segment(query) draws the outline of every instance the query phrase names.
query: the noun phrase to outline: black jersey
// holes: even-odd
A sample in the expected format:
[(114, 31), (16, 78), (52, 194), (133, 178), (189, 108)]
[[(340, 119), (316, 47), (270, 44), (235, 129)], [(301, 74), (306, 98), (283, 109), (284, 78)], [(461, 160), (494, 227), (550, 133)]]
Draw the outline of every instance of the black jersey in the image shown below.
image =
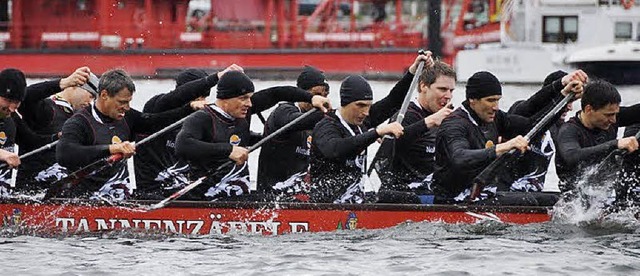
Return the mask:
[(379, 138), (374, 128), (389, 118), (399, 110), (413, 78), (413, 74), (407, 72), (385, 98), (372, 105), (369, 111), (369, 115), (360, 126), (348, 124), (340, 115), (340, 110), (327, 114), (313, 129), (310, 167), (311, 183), (311, 200), (315, 202), (360, 203), (364, 200), (364, 191), (367, 187), (366, 166), (367, 147)]
[(487, 124), (481, 120), (470, 107), (467, 100), (444, 120), (438, 130), (436, 141), (436, 158), (433, 188), (447, 197), (455, 197), (471, 187), (473, 178), (477, 175), (497, 157), (495, 149), (499, 136), (508, 140), (520, 134), (524, 134), (530, 129), (535, 118), (530, 119), (516, 115), (511, 115), (499, 110), (493, 122)]
[[(424, 119), (434, 113), (423, 109), (417, 102), (411, 102), (401, 124), (405, 127), (403, 136), (397, 139), (384, 139), (375, 159), (377, 164), (373, 164), (379, 176), (382, 183), (380, 189), (404, 191), (411, 190), (411, 183), (419, 183), (433, 173), (433, 165), (435, 161), (435, 144), (437, 127), (429, 128), (426, 125)], [(394, 121), (397, 114), (390, 120)]]
[[(45, 188), (52, 182), (60, 179), (66, 176), (66, 169), (58, 164), (55, 157), (55, 147), (20, 161), (23, 162), (17, 174), (17, 182), (16, 186), (28, 190), (37, 190)], [(57, 136), (62, 129), (63, 124), (73, 115), (73, 108), (68, 102), (54, 95), (42, 100), (41, 106), (42, 110), (46, 110), (50, 115), (50, 119), (33, 125), (33, 131), (38, 134), (43, 135), (47, 135), (53, 138)], [(20, 150), (21, 154), (37, 148), (37, 145), (25, 143), (20, 143)]]
[(237, 119), (232, 117), (215, 105), (211, 105), (203, 110), (198, 111), (188, 117), (177, 137), (176, 144), (176, 153), (190, 163), (192, 178), (207, 176), (206, 182), (198, 186), (184, 197), (191, 199), (214, 199), (222, 197), (230, 197), (244, 195), (250, 193), (249, 171), (246, 162), (243, 166), (233, 165), (216, 170), (227, 161), (233, 146), (248, 146), (250, 139), (249, 126), (246, 119)]
[[(92, 105), (73, 115), (64, 125), (62, 131), (62, 136), (56, 150), (57, 161), (71, 172), (100, 159), (110, 155), (109, 144), (118, 143), (125, 141), (133, 141), (133, 134), (140, 132), (149, 133), (162, 128), (192, 112), (191, 108), (187, 106), (160, 113), (151, 114), (141, 113), (132, 109), (126, 112), (123, 120), (114, 120), (100, 113), (96, 106)], [(71, 196), (83, 196), (97, 194), (103, 196), (107, 195), (117, 199), (123, 199), (130, 195), (131, 189), (128, 179), (128, 171), (124, 162), (120, 162), (116, 165), (96, 174), (81, 182), (79, 186), (73, 188)]]
[[(312, 130), (316, 123), (323, 118), (322, 112), (316, 112), (290, 128), (283, 133), (267, 142), (262, 146), (259, 158), (257, 180), (258, 184), (257, 188), (258, 192), (271, 192), (274, 184), (286, 180), (293, 175), (299, 173), (308, 171), (310, 151), (311, 149)], [(303, 114), (303, 113), (294, 103), (284, 102), (279, 105), (270, 115), (266, 122), (263, 135), (269, 135), (280, 128)]]
[[(12, 118), (5, 118), (0, 120), (0, 149), (12, 152), (15, 152), (16, 127)], [(8, 194), (10, 190), (11, 172), (12, 170), (6, 166), (0, 170), (0, 196), (4, 196)]]
[(580, 118), (580, 111), (566, 123), (561, 126), (558, 135), (558, 149), (556, 161), (556, 170), (560, 179), (559, 188), (563, 191), (572, 190), (585, 169), (598, 163), (609, 153), (617, 148), (617, 137), (618, 127), (640, 123), (640, 103), (629, 107), (620, 107), (620, 112), (617, 114), (616, 123), (610, 126), (607, 130), (597, 129), (590, 129), (584, 126)]
[[(143, 147), (137, 149), (134, 158), (136, 183), (138, 198), (156, 198), (165, 196), (175, 188), (181, 187), (189, 182), (188, 173), (189, 168), (187, 162), (180, 159), (175, 155), (175, 150), (176, 136), (180, 130), (180, 126), (175, 129), (171, 130), (151, 141)], [(178, 86), (175, 90), (168, 93), (156, 95), (149, 100), (143, 108), (143, 112), (148, 113), (157, 113), (162, 112), (187, 105), (196, 98), (208, 96), (211, 88), (217, 84), (218, 80), (217, 73), (209, 76), (188, 82), (182, 85)], [(137, 142), (154, 133), (138, 133), (136, 137)]]

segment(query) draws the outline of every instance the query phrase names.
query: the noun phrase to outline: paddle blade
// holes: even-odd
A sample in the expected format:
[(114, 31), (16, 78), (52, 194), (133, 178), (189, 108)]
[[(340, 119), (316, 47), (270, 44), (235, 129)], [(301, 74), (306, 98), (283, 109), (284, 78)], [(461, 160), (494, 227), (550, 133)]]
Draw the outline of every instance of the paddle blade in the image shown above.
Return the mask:
[(150, 210), (155, 210), (166, 207), (169, 204), (179, 198), (193, 189), (202, 183), (207, 177), (208, 176), (203, 176), (186, 186), (182, 189), (176, 192), (167, 198), (149, 207), (147, 210), (152, 211)]

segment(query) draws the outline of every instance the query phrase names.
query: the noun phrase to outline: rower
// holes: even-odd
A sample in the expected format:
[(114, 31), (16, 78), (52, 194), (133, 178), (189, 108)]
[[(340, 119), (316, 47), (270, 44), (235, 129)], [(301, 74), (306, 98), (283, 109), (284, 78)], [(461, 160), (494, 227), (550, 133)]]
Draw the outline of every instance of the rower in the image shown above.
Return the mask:
[[(264, 193), (285, 193), (290, 189), (292, 195), (303, 190), (307, 192), (305, 180), (308, 171), (312, 129), (325, 115), (321, 112), (315, 112), (280, 135), (267, 142), (262, 146), (259, 157), (258, 170), (258, 182), (257, 191)], [(264, 135), (270, 134), (313, 108), (308, 102), (283, 102), (269, 115), (264, 128)], [(329, 87), (323, 72), (311, 66), (306, 66), (297, 79), (297, 87), (305, 90), (312, 95), (327, 97), (329, 93)]]
[(326, 115), (313, 129), (310, 172), (312, 185), (310, 195), (312, 202), (341, 203), (364, 203), (366, 190), (374, 190), (366, 174), (366, 159), (367, 147), (378, 139), (386, 135), (391, 135), (397, 138), (403, 135), (403, 126), (396, 122), (384, 125), (380, 125), (399, 109), (414, 77), (419, 63), (424, 60), (428, 68), (433, 65), (432, 53), (428, 52), (423, 55), (418, 55), (406, 74), (393, 88), (388, 96), (372, 105), (373, 92), (368, 82), (362, 76), (350, 76), (344, 79), (340, 88), (341, 109)]
[[(436, 194), (459, 201), (465, 200), (471, 193), (472, 180), (487, 166), (499, 156), (508, 152), (513, 149), (524, 153), (528, 148), (528, 141), (521, 135), (528, 131), (542, 114), (538, 114), (529, 118), (505, 113), (499, 109), (499, 102), (502, 97), (502, 88), (497, 78), (489, 72), (483, 71), (474, 74), (468, 79), (466, 87), (466, 100), (448, 117), (443, 121), (438, 131), (436, 141), (436, 158), (433, 188)], [(540, 110), (546, 106), (548, 102), (532, 102), (531, 110)], [(494, 195), (498, 187), (489, 184), (485, 190)], [(552, 86), (546, 86), (541, 89), (554, 93), (561, 94)], [(570, 92), (566, 88), (575, 83), (571, 83), (562, 90), (563, 96)], [(501, 144), (499, 137), (507, 141)]]
[[(162, 199), (172, 193), (174, 189), (184, 187), (189, 181), (188, 175), (189, 165), (184, 161), (179, 159), (175, 154), (175, 140), (180, 127), (176, 128), (151, 141), (144, 147), (138, 149), (134, 158), (136, 181), (136, 199)], [(209, 96), (212, 87), (216, 85), (223, 74), (229, 71), (243, 71), (240, 66), (234, 64), (215, 74), (209, 75), (204, 70), (191, 68), (183, 71), (176, 76), (176, 86), (174, 90), (168, 93), (157, 94), (144, 104), (143, 113), (158, 113), (173, 109), (188, 104), (197, 109), (202, 109), (207, 103), (205, 98)], [(138, 142), (153, 133), (141, 133), (135, 137)]]
[(26, 84), (25, 76), (21, 71), (14, 69), (5, 69), (0, 74), (0, 160), (10, 166), (0, 170), (0, 196), (4, 197), (9, 195), (11, 189), (10, 185), (11, 173), (11, 169), (20, 165), (20, 160), (14, 149), (16, 134), (16, 128), (11, 116), (17, 109), (24, 97)]
[[(402, 191), (423, 193), (426, 188), (424, 184), (429, 183), (432, 177), (435, 149), (436, 132), (443, 119), (447, 117), (452, 111), (450, 104), (456, 81), (456, 72), (450, 65), (437, 60), (433, 67), (427, 68), (420, 75), (417, 98), (410, 103), (402, 124), (404, 128), (404, 135), (395, 141), (391, 139), (385, 139), (378, 152), (374, 166), (382, 183), (380, 190)], [(391, 120), (395, 120), (397, 113)]]
[[(102, 75), (98, 86), (98, 96), (95, 102), (83, 109), (77, 112), (63, 124), (61, 139), (56, 150), (56, 158), (59, 163), (70, 171), (74, 171), (97, 160), (111, 155), (120, 154), (127, 158), (132, 156), (135, 152), (135, 146), (132, 141), (137, 133), (150, 133), (167, 125), (193, 112), (193, 108), (187, 105), (162, 113), (142, 113), (129, 107), (136, 86), (129, 75), (123, 70), (117, 69), (106, 72)], [(112, 200), (120, 200), (128, 198), (131, 194), (131, 189), (126, 162), (118, 162), (112, 166), (86, 178), (70, 191), (71, 197), (88, 196), (92, 198), (103, 197)]]
[[(24, 120), (33, 131), (41, 135), (52, 136), (52, 140), (57, 138), (65, 121), (77, 111), (86, 107), (97, 97), (98, 78), (92, 73), (88, 67), (80, 67), (67, 77), (38, 83), (28, 86), (26, 90), (25, 99), (18, 110), (23, 116)], [(23, 164), (17, 174), (16, 189), (25, 192), (36, 192), (47, 187), (49, 183), (66, 176), (66, 169), (57, 163), (55, 157), (55, 149), (53, 148), (24, 160)], [(20, 146), (20, 153), (28, 152), (39, 146), (23, 143)]]
[[(500, 184), (510, 188), (510, 191), (525, 192), (542, 192), (544, 188), (545, 180), (548, 168), (555, 151), (555, 146), (559, 127), (565, 122), (566, 114), (574, 108), (572, 106), (574, 101), (571, 100), (556, 121), (551, 123), (548, 130), (537, 136), (532, 138), (529, 144), (531, 149), (519, 157), (511, 160), (510, 164), (506, 165), (497, 173)], [(527, 117), (535, 116), (535, 113), (541, 112), (545, 113), (561, 100), (556, 93), (544, 93), (553, 91), (544, 89), (525, 100), (518, 101), (511, 106), (508, 113)], [(569, 74), (563, 71), (559, 70), (548, 75), (543, 82), (543, 86), (552, 85), (556, 90), (561, 88), (571, 80), (575, 79), (584, 82), (588, 80), (587, 75), (581, 70), (577, 70)], [(531, 110), (532, 101), (538, 101), (547, 102), (547, 106), (541, 110)]]
[(616, 139), (619, 127), (640, 123), (640, 104), (627, 107), (620, 107), (621, 97), (616, 88), (611, 84), (605, 81), (593, 81), (586, 86), (581, 102), (581, 110), (566, 123), (561, 126), (558, 136), (558, 156), (556, 166), (556, 170), (560, 179), (559, 189), (563, 192), (574, 190), (576, 184), (585, 173), (586, 169), (598, 163), (615, 149), (620, 149), (632, 153), (638, 149), (638, 141), (634, 136)]
[[(196, 112), (187, 118), (176, 140), (176, 154), (190, 163), (191, 169), (191, 175), (197, 178), (207, 175), (206, 181), (184, 196), (193, 200), (216, 200), (228, 198), (236, 198), (250, 193), (249, 173), (247, 164), (248, 154), (247, 146), (251, 144), (249, 125), (250, 115), (266, 110), (281, 101), (302, 102), (311, 102), (314, 107), (326, 111), (325, 104), (330, 107), (330, 103), (325, 97), (312, 95), (306, 91), (296, 87), (283, 86), (270, 88), (254, 93), (254, 84), (244, 73), (237, 71), (231, 71), (224, 74), (218, 83), (215, 103), (207, 106), (204, 110)], [(216, 170), (221, 165), (225, 163), (230, 159), (236, 164)]]
[(26, 82), (24, 74), (19, 70), (10, 68), (0, 72), (0, 160), (7, 165), (0, 168), (0, 196), (3, 197), (10, 195), (11, 189), (10, 183), (11, 177), (11, 172), (10, 168), (17, 168), (21, 163), (19, 156), (15, 152), (15, 144), (43, 145), (51, 141), (52, 137), (48, 136), (41, 136), (36, 134), (25, 124), (16, 111), (25, 95)]

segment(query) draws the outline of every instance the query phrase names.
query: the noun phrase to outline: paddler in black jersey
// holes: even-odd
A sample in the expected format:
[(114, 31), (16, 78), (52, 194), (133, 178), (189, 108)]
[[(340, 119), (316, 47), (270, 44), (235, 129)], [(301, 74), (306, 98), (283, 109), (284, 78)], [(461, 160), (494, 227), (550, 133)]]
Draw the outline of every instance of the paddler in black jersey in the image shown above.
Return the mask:
[(571, 119), (560, 127), (558, 138), (556, 170), (560, 179), (560, 190), (564, 192), (573, 190), (577, 182), (586, 174), (586, 170), (601, 162), (603, 158), (616, 149), (620, 149), (632, 153), (638, 149), (638, 140), (633, 136), (616, 139), (619, 127), (640, 123), (640, 104), (626, 107), (620, 107), (621, 97), (616, 88), (611, 84), (605, 81), (594, 81), (586, 85), (584, 95), (581, 100), (581, 110)]
[(387, 97), (372, 105), (373, 92), (367, 81), (362, 76), (349, 76), (343, 80), (340, 89), (341, 108), (326, 115), (313, 129), (310, 172), (311, 178), (311, 188), (310, 197), (312, 202), (345, 203), (363, 203), (365, 191), (372, 189), (371, 183), (366, 174), (366, 165), (367, 147), (378, 139), (386, 135), (391, 135), (397, 138), (403, 134), (403, 126), (396, 122), (384, 125), (379, 125), (398, 111), (409, 88), (419, 63), (424, 60), (427, 68), (433, 65), (432, 54), (428, 51), (426, 55), (419, 55), (404, 76), (392, 89)]
[[(472, 180), (497, 157), (514, 149), (524, 153), (528, 148), (528, 142), (522, 135), (529, 131), (543, 113), (530, 117), (508, 114), (499, 109), (499, 102), (502, 96), (502, 88), (497, 78), (489, 72), (483, 71), (474, 74), (468, 79), (466, 87), (466, 100), (442, 122), (436, 137), (436, 158), (433, 188), (437, 194), (458, 201), (464, 201), (471, 193)], [(568, 94), (571, 86), (578, 92), (582, 91), (578, 82), (571, 82), (563, 89), (561, 85), (544, 86), (541, 90), (548, 90), (557, 97)], [(547, 105), (547, 101), (531, 102), (531, 110), (541, 110)], [(490, 185), (485, 188), (486, 193), (495, 194), (498, 187)], [(509, 188), (500, 187), (502, 191)], [(501, 139), (507, 142), (500, 143)]]
[(0, 197), (8, 196), (11, 189), (10, 185), (11, 175), (11, 168), (19, 166), (21, 162), (15, 150), (16, 128), (15, 124), (11, 117), (17, 109), (24, 97), (26, 84), (25, 76), (21, 71), (14, 69), (5, 69), (0, 74), (0, 160), (9, 166), (0, 169)]
[[(315, 112), (298, 123), (292, 126), (280, 135), (267, 142), (262, 146), (259, 158), (257, 180), (257, 191), (264, 193), (275, 193), (291, 196), (301, 193), (308, 194), (306, 179), (308, 171), (312, 128), (325, 116), (320, 112)], [(265, 136), (275, 131), (313, 108), (308, 102), (281, 102), (267, 119), (264, 129)], [(329, 86), (322, 71), (310, 66), (306, 66), (297, 79), (297, 87), (306, 90), (312, 95), (327, 97), (329, 93)]]
[[(404, 130), (404, 135), (396, 140), (384, 139), (376, 157), (374, 166), (380, 178), (382, 184), (380, 190), (423, 193), (427, 187), (432, 178), (435, 149), (436, 132), (443, 119), (447, 117), (452, 111), (450, 103), (456, 82), (456, 72), (450, 65), (437, 60), (433, 67), (426, 67), (420, 75), (417, 97), (410, 103), (402, 123)], [(385, 202), (386, 200), (381, 192), (380, 201)], [(397, 113), (391, 120), (395, 120)], [(389, 199), (394, 202), (398, 200)]]
[[(151, 133), (193, 112), (193, 107), (187, 105), (165, 112), (152, 114), (140, 112), (130, 108), (129, 104), (135, 91), (135, 86), (131, 78), (125, 71), (118, 69), (106, 72), (101, 76), (98, 88), (99, 93), (95, 102), (76, 113), (66, 121), (62, 129), (62, 134), (56, 152), (57, 161), (71, 172), (100, 159), (115, 154), (121, 154), (126, 158), (131, 157), (135, 152), (134, 138), (136, 133)], [(126, 162), (118, 162), (113, 166), (105, 169), (92, 176), (85, 177), (81, 182), (71, 188), (69, 195), (75, 196), (105, 197), (110, 200), (120, 200), (128, 198), (131, 194), (131, 189)]]
[[(76, 112), (88, 106), (97, 96), (98, 78), (92, 73), (88, 67), (80, 67), (66, 78), (50, 80), (27, 86), (25, 98), (18, 110), (29, 127), (37, 134), (57, 137), (60, 133), (64, 122)], [(17, 175), (16, 190), (29, 193), (37, 192), (47, 187), (49, 183), (66, 176), (66, 169), (58, 164), (55, 157), (55, 147), (25, 159)], [(20, 153), (25, 153), (36, 149), (38, 145), (20, 143)]]
[[(177, 134), (182, 128), (178, 127), (153, 140), (143, 147), (137, 149), (134, 159), (136, 180), (136, 186), (135, 197), (139, 199), (162, 199), (172, 193), (176, 188), (180, 188), (189, 183), (188, 173), (189, 169), (187, 162), (179, 159), (175, 154), (175, 142)], [(173, 91), (156, 95), (146, 102), (143, 108), (143, 113), (158, 113), (173, 109), (188, 104), (197, 109), (202, 109), (207, 102), (205, 98), (209, 96), (212, 87), (216, 85), (223, 74), (229, 71), (243, 71), (240, 66), (234, 64), (215, 74), (209, 75), (204, 70), (192, 68), (182, 71), (176, 78), (176, 86)], [(137, 142), (154, 133), (139, 133), (136, 137)]]
[[(510, 191), (519, 192), (542, 192), (544, 188), (546, 176), (552, 158), (556, 151), (557, 136), (560, 127), (565, 121), (567, 113), (573, 109), (573, 105), (574, 99), (567, 104), (567, 105), (557, 120), (550, 123), (549, 129), (539, 135), (532, 138), (529, 144), (530, 150), (518, 157), (509, 160), (509, 164), (505, 165), (497, 174), (499, 182), (506, 187), (510, 187)], [(521, 100), (514, 103), (507, 113), (528, 117), (533, 116), (539, 112), (545, 113), (552, 108), (559, 100), (553, 92), (553, 90), (542, 90), (525, 100)], [(559, 87), (574, 79), (584, 81), (588, 81), (588, 76), (582, 70), (577, 70), (569, 74), (563, 71), (559, 70), (548, 75), (543, 82), (543, 86), (552, 85)], [(541, 110), (534, 110), (530, 107), (536, 105), (530, 103), (535, 102), (547, 102), (547, 106)]]
[(10, 184), (11, 178), (11, 168), (15, 168), (21, 165), (21, 161), (15, 149), (16, 144), (24, 144), (40, 146), (55, 140), (58, 137), (42, 136), (38, 135), (31, 130), (18, 115), (16, 111), (24, 98), (26, 86), (25, 75), (19, 70), (10, 68), (0, 71), (0, 161), (7, 165), (0, 168), (0, 197), (8, 196), (11, 192), (11, 188)]
[[(311, 102), (313, 106), (325, 111), (325, 104), (329, 105), (329, 101), (325, 98), (320, 96), (313, 96), (306, 91), (296, 87), (283, 86), (270, 88), (254, 93), (254, 84), (243, 72), (231, 71), (223, 75), (218, 83), (215, 103), (207, 106), (204, 110), (198, 111), (187, 118), (176, 140), (176, 154), (190, 163), (192, 177), (199, 177), (208, 175), (205, 182), (188, 193), (185, 198), (197, 200), (217, 200), (238, 197), (250, 193), (249, 173), (247, 164), (248, 154), (247, 146), (251, 146), (249, 126), (249, 116), (270, 108), (281, 101), (302, 102)], [(230, 159), (234, 161), (234, 165), (216, 169)]]

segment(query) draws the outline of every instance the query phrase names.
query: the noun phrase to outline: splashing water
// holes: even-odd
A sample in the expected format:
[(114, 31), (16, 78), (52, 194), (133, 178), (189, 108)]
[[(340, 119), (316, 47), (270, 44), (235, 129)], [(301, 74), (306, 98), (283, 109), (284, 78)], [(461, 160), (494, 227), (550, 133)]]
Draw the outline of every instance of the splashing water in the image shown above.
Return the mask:
[(592, 223), (600, 220), (608, 213), (608, 207), (610, 207), (615, 199), (615, 193), (614, 188), (615, 182), (615, 177), (607, 178), (599, 178), (601, 181), (594, 181), (595, 176), (599, 174), (598, 166), (593, 166), (587, 169), (577, 183), (575, 190), (566, 193), (554, 207), (553, 212), (553, 222), (564, 223), (579, 225)]

